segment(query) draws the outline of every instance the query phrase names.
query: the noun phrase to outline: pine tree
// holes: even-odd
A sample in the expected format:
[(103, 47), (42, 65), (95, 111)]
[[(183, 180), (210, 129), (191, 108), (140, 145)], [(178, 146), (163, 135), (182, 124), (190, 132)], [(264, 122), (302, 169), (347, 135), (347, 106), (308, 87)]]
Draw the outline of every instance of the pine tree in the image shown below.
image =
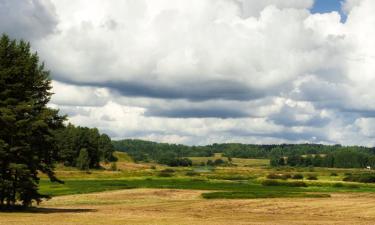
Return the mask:
[(76, 166), (81, 170), (87, 170), (85, 171), (89, 170), (90, 166), (90, 160), (89, 155), (87, 149), (83, 148), (82, 150), (81, 148), (79, 155), (77, 159), (77, 164)]
[(53, 169), (53, 163), (56, 156), (56, 146), (52, 131), (61, 127), (64, 117), (59, 116), (57, 111), (46, 106), (50, 99), (51, 95), (51, 82), (49, 78), (49, 72), (44, 69), (44, 64), (39, 63), (39, 59), (36, 53), (31, 53), (30, 44), (23, 41), (10, 40), (5, 34), (0, 39), (0, 158), (0, 208), (14, 207), (18, 201), (24, 206), (29, 206), (34, 201), (39, 203), (43, 197), (48, 197), (38, 193), (38, 170), (48, 175), (51, 181), (59, 181), (55, 176)]

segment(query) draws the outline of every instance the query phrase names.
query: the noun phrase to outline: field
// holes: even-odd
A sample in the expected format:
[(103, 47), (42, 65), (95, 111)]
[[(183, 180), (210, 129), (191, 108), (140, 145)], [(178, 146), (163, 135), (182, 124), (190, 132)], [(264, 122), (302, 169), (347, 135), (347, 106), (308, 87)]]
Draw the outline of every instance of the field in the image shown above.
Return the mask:
[[(119, 160), (116, 171), (112, 171), (110, 164), (103, 164), (103, 169), (86, 172), (71, 168), (60, 166), (56, 168), (58, 177), (64, 180), (66, 184), (55, 184), (42, 177), (40, 184), (40, 192), (54, 196), (51, 200), (45, 201), (39, 206), (23, 212), (0, 212), (0, 224), (137, 224), (284, 224), (373, 224), (375, 217), (375, 184), (370, 184), (341, 181), (349, 174), (370, 173), (361, 169), (296, 168), (287, 167), (274, 169), (268, 167), (268, 160), (250, 159), (232, 159), (232, 166), (218, 167), (198, 166), (200, 162), (220, 158), (220, 154), (207, 158), (191, 158), (196, 166), (173, 168), (151, 163), (135, 163), (125, 154), (117, 153)], [(292, 179), (297, 174), (304, 178)]]

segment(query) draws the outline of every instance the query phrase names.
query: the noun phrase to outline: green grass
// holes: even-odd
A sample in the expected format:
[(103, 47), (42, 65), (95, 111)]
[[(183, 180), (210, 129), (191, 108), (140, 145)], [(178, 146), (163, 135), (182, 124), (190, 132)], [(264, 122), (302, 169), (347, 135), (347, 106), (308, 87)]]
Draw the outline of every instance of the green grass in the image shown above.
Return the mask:
[[(88, 193), (135, 188), (158, 188), (203, 190), (216, 191), (202, 195), (206, 198), (264, 198), (287, 197), (327, 197), (327, 193), (342, 192), (375, 192), (375, 184), (365, 184), (350, 182), (342, 182), (345, 173), (361, 173), (361, 170), (317, 168), (295, 168), (291, 167), (273, 168), (264, 165), (265, 161), (257, 159), (237, 159), (242, 161), (242, 166), (222, 167), (184, 167), (172, 168), (175, 172), (170, 174), (171, 177), (160, 177), (161, 171), (169, 168), (157, 165), (157, 169), (150, 169), (150, 164), (138, 164), (125, 162), (128, 156), (124, 153), (119, 153), (119, 166), (122, 171), (93, 170), (89, 173), (79, 171), (74, 168), (66, 168), (59, 165), (56, 172), (58, 177), (65, 181), (65, 184), (57, 184), (49, 182), (44, 175), (40, 183), (40, 189), (41, 193), (53, 196)], [(320, 180), (312, 180), (302, 179), (298, 181), (290, 179), (284, 180), (277, 180), (272, 184), (265, 187), (262, 183), (270, 173), (281, 174), (288, 174), (292, 175), (299, 173), (307, 177), (308, 174), (315, 174)], [(303, 180), (307, 187), (296, 187), (301, 186)], [(333, 171), (339, 176), (330, 176)], [(197, 157), (201, 160), (208, 158), (202, 157)], [(220, 154), (214, 157), (222, 157)], [(253, 166), (249, 165), (250, 161)], [(320, 196), (322, 192), (324, 196)]]
[(282, 186), (262, 186), (261, 184), (251, 181), (224, 181), (203, 179), (187, 178), (144, 178), (142, 179), (125, 179), (103, 180), (68, 180), (63, 184), (55, 184), (45, 180), (41, 180), (40, 191), (44, 194), (48, 194), (53, 196), (88, 193), (114, 190), (136, 188), (156, 188), (179, 189), (204, 190), (221, 191), (203, 195), (206, 198), (264, 198), (287, 197), (327, 197), (327, 194), (321, 195), (321, 193), (340, 192), (375, 192), (375, 187), (369, 187), (353, 188), (347, 185), (337, 187), (331, 184), (326, 184), (318, 186), (300, 187)]
[(132, 179), (98, 180), (68, 180), (63, 184), (57, 184), (44, 180), (41, 181), (40, 186), (40, 191), (44, 194), (48, 194), (52, 196), (87, 193), (121, 189), (138, 188), (160, 188), (181, 189), (204, 190), (238, 191), (245, 192), (273, 191), (274, 192), (300, 192), (305, 190), (295, 187), (264, 187), (259, 184), (250, 182), (213, 181), (211, 180), (194, 179), (182, 178), (149, 178), (147, 179)]

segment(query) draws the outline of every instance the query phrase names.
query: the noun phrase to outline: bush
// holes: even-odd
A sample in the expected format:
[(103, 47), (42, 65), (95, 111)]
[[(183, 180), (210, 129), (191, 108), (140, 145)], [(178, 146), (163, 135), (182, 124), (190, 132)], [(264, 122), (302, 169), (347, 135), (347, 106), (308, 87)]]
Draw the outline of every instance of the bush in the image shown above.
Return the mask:
[(280, 186), (297, 187), (307, 187), (307, 184), (305, 182), (301, 181), (286, 182), (274, 180), (265, 180), (260, 183), (264, 186)]
[(360, 188), (358, 185), (354, 184), (347, 184), (339, 183), (335, 183), (331, 186), (339, 188), (350, 188), (354, 189), (356, 188)]
[(156, 168), (154, 165), (150, 167), (150, 169), (155, 170)]
[(161, 172), (157, 175), (160, 177), (172, 177), (173, 175), (173, 173)]
[(294, 187), (307, 187), (307, 184), (305, 182), (301, 181), (295, 181), (293, 182), (287, 182), (287, 185), (285, 186)]
[(344, 187), (344, 184), (342, 183), (335, 183), (331, 186), (339, 188), (340, 187)]
[(283, 175), (285, 174), (268, 174), (267, 177), (269, 179), (278, 179), (285, 180), (289, 178), (290, 178), (292, 177), (288, 174)]
[(276, 180), (265, 180), (260, 183), (264, 186), (280, 186), (280, 182)]
[(316, 174), (309, 174), (307, 178), (309, 180), (318, 180), (318, 179)]
[(346, 176), (343, 180), (344, 181), (356, 182), (365, 183), (375, 183), (375, 174), (373, 173), (367, 173), (363, 174), (359, 174)]
[(329, 175), (332, 176), (338, 176), (338, 174), (334, 172), (333, 172)]
[(117, 170), (117, 166), (116, 162), (112, 162), (110, 168), (111, 171), (117, 171), (118, 169)]
[(194, 171), (187, 171), (185, 175), (188, 176), (199, 176), (200, 174)]
[(294, 174), (292, 178), (293, 179), (302, 179), (305, 177), (301, 174)]
[(165, 169), (160, 172), (169, 173), (173, 173), (176, 171), (172, 169), (167, 168), (169, 169)]
[(165, 169), (161, 171), (160, 172), (158, 176), (161, 177), (172, 177), (174, 172), (176, 171), (172, 169)]

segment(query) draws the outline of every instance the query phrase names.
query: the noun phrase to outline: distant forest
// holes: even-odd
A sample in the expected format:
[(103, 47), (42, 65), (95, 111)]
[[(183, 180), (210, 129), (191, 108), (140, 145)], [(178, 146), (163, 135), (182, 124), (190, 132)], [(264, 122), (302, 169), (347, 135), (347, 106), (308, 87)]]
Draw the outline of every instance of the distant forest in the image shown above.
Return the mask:
[(256, 158), (271, 159), (271, 166), (313, 166), (345, 168), (361, 168), (369, 166), (375, 167), (375, 148), (356, 146), (327, 145), (317, 144), (295, 144), (265, 145), (243, 144), (236, 143), (216, 144), (201, 146), (191, 146), (176, 144), (159, 143), (155, 142), (130, 139), (125, 140), (112, 141), (114, 148), (118, 150), (126, 152), (136, 161), (153, 161), (169, 165), (173, 161), (189, 157), (207, 157), (212, 156), (216, 153), (222, 153), (224, 157), (237, 158)]

